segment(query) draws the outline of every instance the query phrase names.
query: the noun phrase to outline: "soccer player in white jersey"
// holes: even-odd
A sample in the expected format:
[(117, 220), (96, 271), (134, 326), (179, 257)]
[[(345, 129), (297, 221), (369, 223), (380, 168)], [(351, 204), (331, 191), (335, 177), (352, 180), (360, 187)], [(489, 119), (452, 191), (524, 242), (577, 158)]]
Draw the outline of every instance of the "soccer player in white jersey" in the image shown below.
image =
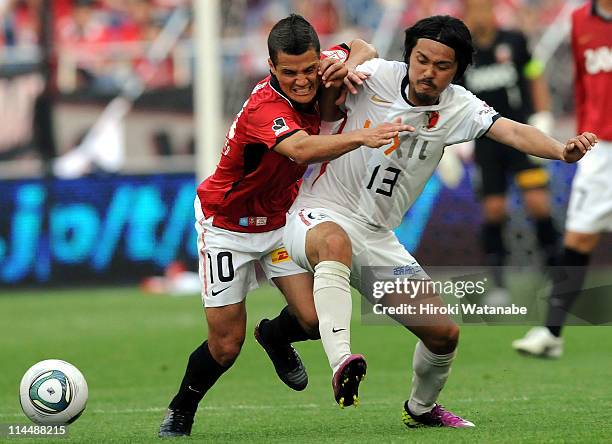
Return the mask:
[[(360, 148), (337, 159), (311, 166), (305, 174), (298, 197), (288, 213), (284, 241), (290, 255), (300, 266), (314, 271), (314, 300), (319, 322), (320, 335), (333, 372), (332, 383), (337, 403), (350, 406), (357, 399), (359, 383), (367, 370), (363, 355), (350, 354), (351, 284), (365, 296), (369, 293), (360, 275), (362, 266), (402, 267), (412, 271), (411, 279), (430, 279), (417, 262), (399, 242), (391, 229), (399, 225), (404, 214), (420, 194), (442, 157), (445, 146), (486, 136), (527, 153), (545, 158), (576, 162), (596, 143), (596, 135), (586, 132), (570, 139), (564, 145), (532, 127), (499, 116), (492, 108), (461, 87), (450, 83), (461, 77), (472, 60), (473, 50), (470, 33), (461, 20), (448, 16), (435, 16), (421, 20), (405, 32), (404, 62), (373, 59), (357, 68), (369, 75), (359, 93), (346, 99), (347, 117), (341, 128), (345, 131), (399, 118), (416, 130), (411, 133), (405, 133), (388, 145), (375, 150)], [(406, 321), (405, 326), (419, 338), (413, 357), (413, 383), (411, 395), (404, 405), (403, 421), (408, 427), (427, 426), (470, 427), (474, 424), (449, 412), (435, 402), (447, 379), (458, 342), (459, 328), (449, 317), (439, 316), (417, 326)], [(434, 295), (427, 301), (441, 304), (441, 299)]]

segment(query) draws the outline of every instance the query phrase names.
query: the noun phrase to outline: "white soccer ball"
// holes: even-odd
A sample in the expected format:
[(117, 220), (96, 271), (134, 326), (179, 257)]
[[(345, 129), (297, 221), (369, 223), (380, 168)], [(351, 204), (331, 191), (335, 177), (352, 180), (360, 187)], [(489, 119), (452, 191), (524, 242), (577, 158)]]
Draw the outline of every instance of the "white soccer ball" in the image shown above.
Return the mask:
[(81, 372), (73, 365), (62, 360), (48, 359), (37, 363), (27, 370), (20, 383), (20, 400), (22, 409), (28, 418), (37, 424), (46, 425), (60, 425), (72, 423), (81, 415), (85, 408), (88, 397), (88, 387), (85, 379)]

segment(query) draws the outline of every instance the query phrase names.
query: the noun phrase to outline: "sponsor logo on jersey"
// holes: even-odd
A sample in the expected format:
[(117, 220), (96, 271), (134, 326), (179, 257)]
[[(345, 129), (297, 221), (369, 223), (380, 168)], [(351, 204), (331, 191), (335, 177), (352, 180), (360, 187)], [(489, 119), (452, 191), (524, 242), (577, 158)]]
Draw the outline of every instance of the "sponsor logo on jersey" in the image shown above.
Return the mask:
[(272, 251), (270, 254), (272, 264), (274, 264), (284, 262), (285, 262), (291, 259), (288, 253), (284, 247), (282, 247)]
[(289, 129), (284, 119), (285, 118), (279, 117), (274, 120), (274, 125), (273, 123), (272, 129), (277, 137)]
[(588, 49), (584, 51), (585, 61), (585, 66), (587, 73), (594, 75), (603, 72), (612, 72), (612, 47), (603, 46), (595, 49)]
[(239, 225), (242, 226), (246, 227), (251, 226), (265, 226), (267, 223), (267, 217), (241, 217), (239, 220)]
[(496, 114), (496, 111), (489, 105), (485, 102), (483, 102), (483, 107), (478, 111), (478, 115), (495, 114)]

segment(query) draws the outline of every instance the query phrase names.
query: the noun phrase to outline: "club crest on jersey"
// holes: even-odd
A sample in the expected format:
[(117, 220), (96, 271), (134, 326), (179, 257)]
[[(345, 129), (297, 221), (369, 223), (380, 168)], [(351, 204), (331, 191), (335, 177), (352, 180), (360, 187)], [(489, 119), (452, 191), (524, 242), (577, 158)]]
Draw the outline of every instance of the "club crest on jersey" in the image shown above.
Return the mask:
[(431, 129), (435, 128), (438, 122), (440, 116), (438, 111), (430, 111), (426, 113), (427, 115), (427, 122), (426, 129), (430, 130)]
[(289, 129), (284, 119), (285, 118), (279, 117), (274, 120), (274, 125), (273, 123), (272, 129), (277, 137)]

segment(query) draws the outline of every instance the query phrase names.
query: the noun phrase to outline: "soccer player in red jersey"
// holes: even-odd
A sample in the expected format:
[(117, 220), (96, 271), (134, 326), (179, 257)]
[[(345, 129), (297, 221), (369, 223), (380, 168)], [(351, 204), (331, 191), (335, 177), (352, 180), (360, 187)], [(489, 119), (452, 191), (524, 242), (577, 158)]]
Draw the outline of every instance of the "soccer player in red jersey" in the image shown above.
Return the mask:
[(585, 4), (573, 12), (571, 39), (575, 70), (575, 92), (576, 114), (579, 132), (588, 128), (599, 136), (599, 147), (585, 156), (579, 164), (574, 179), (567, 213), (563, 251), (559, 262), (565, 269), (566, 273), (557, 273), (549, 299), (549, 307), (545, 327), (533, 327), (524, 338), (512, 342), (513, 348), (522, 353), (542, 357), (559, 358), (563, 351), (563, 341), (561, 331), (569, 311), (578, 297), (584, 282), (591, 253), (598, 243), (601, 231), (612, 231), (612, 178), (610, 171), (612, 160), (612, 63), (612, 0), (597, 0)]
[(258, 83), (231, 125), (215, 172), (198, 187), (195, 206), (203, 300), (208, 327), (208, 338), (190, 356), (185, 374), (178, 392), (171, 402), (159, 432), (160, 437), (182, 436), (190, 434), (196, 409), (204, 395), (237, 358), (245, 338), (246, 320), (245, 296), (256, 287), (255, 262), (259, 262), (267, 277), (281, 290), (289, 305), (275, 319), (261, 321), (256, 330), (256, 338), (270, 356), (281, 379), (294, 390), (304, 390), (308, 381), (303, 364), (290, 343), (318, 338), (318, 323), (312, 296), (312, 275), (293, 263), (281, 242), (286, 213), (296, 196), (300, 179), (309, 163), (331, 160), (363, 145), (375, 148), (388, 144), (402, 131), (414, 130), (410, 126), (393, 123), (384, 123), (375, 128), (358, 130), (339, 135), (318, 135), (321, 122), (318, 102), (329, 98), (319, 87), (322, 80), (328, 86), (334, 83), (361, 81), (355, 72), (348, 76), (349, 69), (377, 55), (372, 47), (359, 40), (320, 53), (318, 37), (310, 24), (302, 16), (292, 15), (275, 24), (268, 37), (270, 76)]

